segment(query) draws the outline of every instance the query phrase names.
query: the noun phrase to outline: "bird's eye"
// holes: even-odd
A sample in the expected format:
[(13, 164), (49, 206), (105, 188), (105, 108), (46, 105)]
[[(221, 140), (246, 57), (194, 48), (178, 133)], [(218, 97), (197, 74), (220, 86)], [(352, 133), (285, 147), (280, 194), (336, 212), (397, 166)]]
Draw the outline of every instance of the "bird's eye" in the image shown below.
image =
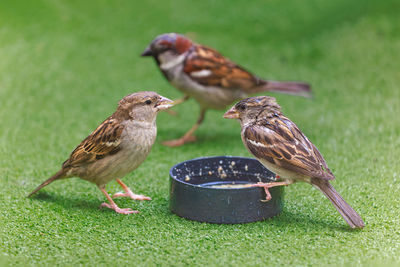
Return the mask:
[(153, 102), (151, 100), (147, 100), (146, 99), (145, 104), (149, 105)]
[(240, 111), (244, 111), (246, 109), (246, 105), (244, 104), (240, 104), (239, 106), (238, 104), (238, 108)]

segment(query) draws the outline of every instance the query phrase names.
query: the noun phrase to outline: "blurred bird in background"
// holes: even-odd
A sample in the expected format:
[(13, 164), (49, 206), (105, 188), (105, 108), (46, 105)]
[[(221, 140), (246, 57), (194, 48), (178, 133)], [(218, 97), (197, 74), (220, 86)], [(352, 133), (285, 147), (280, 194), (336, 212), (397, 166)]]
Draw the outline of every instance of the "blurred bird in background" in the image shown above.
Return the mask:
[(182, 103), (192, 97), (200, 104), (200, 115), (194, 126), (179, 139), (162, 142), (166, 146), (179, 146), (196, 140), (194, 133), (203, 121), (207, 109), (211, 109), (222, 110), (235, 101), (245, 98), (250, 94), (266, 91), (277, 92), (308, 97), (312, 96), (309, 84), (302, 82), (283, 82), (269, 81), (259, 78), (235, 63), (226, 58), (214, 49), (210, 48), (194, 43), (189, 39), (182, 35), (175, 33), (168, 33), (157, 36), (143, 52), (141, 56), (152, 56), (165, 77), (171, 84), (184, 93), (184, 97), (174, 102), (176, 104)]

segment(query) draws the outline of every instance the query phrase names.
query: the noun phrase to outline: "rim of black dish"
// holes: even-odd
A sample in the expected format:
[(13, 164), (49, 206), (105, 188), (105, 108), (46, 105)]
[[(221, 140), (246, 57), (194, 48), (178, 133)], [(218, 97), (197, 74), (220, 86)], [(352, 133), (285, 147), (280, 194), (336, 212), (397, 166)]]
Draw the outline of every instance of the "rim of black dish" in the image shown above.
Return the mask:
[[(276, 175), (274, 173), (266, 168), (256, 159), (247, 157), (235, 156), (228, 155), (226, 156), (220, 156), (200, 157), (183, 161), (172, 166), (169, 171), (169, 174), (172, 179), (178, 182), (189, 186), (201, 188), (205, 189), (218, 190), (251, 190), (255, 191), (260, 189), (256, 187), (248, 187), (234, 188), (226, 187), (222, 188), (216, 187), (208, 187), (204, 186), (201, 184), (197, 184), (189, 183), (183, 180), (179, 179), (178, 180), (178, 175), (174, 174), (173, 175), (173, 171), (186, 164), (189, 163), (197, 161), (206, 160), (219, 159), (223, 160), (230, 159), (237, 159), (248, 160), (253, 161), (259, 163), (261, 167), (265, 169), (266, 171), (270, 172), (274, 175)], [(238, 175), (249, 175), (249, 173), (247, 172), (237, 172)], [(273, 176), (272, 177), (265, 177), (266, 179), (268, 178), (270, 181), (274, 181), (275, 177)]]

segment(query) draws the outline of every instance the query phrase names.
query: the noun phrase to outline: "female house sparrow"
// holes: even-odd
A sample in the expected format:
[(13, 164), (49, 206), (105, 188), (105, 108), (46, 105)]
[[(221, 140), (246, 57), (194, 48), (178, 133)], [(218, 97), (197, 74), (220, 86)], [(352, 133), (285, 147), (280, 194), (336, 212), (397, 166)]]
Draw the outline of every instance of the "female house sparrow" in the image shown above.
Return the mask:
[(215, 109), (219, 110), (224, 109), (235, 101), (246, 97), (250, 94), (266, 91), (272, 91), (296, 95), (306, 96), (310, 96), (310, 87), (307, 83), (297, 82), (277, 82), (264, 80), (254, 75), (230, 60), (224, 57), (217, 51), (207, 47), (194, 43), (190, 40), (182, 35), (174, 33), (160, 35), (154, 39), (142, 54), (142, 56), (153, 56), (163, 74), (170, 83), (185, 94), (185, 97), (175, 102), (180, 104), (192, 96), (200, 105), (200, 115), (195, 125), (182, 137), (178, 139), (164, 142), (165, 145), (172, 146), (179, 146), (196, 139), (193, 134), (197, 129), (203, 120), (207, 109)]
[(246, 148), (266, 167), (277, 174), (277, 178), (282, 178), (283, 182), (263, 183), (253, 185), (264, 188), (267, 196), (266, 202), (272, 197), (267, 189), (275, 186), (288, 185), (296, 181), (302, 181), (310, 184), (322, 191), (335, 207), (348, 224), (353, 228), (360, 228), (364, 227), (364, 222), (354, 209), (340, 196), (329, 182), (335, 178), (318, 150), (307, 138), (292, 121), (283, 115), (280, 107), (273, 97), (259, 96), (261, 97), (253, 97), (242, 100), (224, 114), (224, 118), (231, 119), (239, 119), (242, 129), (241, 134), (242, 140)]
[(157, 131), (156, 122), (156, 117), (159, 110), (167, 109), (172, 106), (172, 101), (153, 92), (145, 92), (132, 93), (120, 100), (117, 110), (100, 125), (97, 129), (81, 142), (71, 154), (68, 160), (63, 163), (61, 170), (44, 182), (28, 195), (28, 198), (45, 186), (56, 180), (67, 178), (75, 176), (96, 184), (106, 197), (110, 203), (103, 203), (100, 207), (106, 207), (114, 210), (118, 213), (127, 214), (139, 212), (129, 208), (123, 209), (119, 208), (105, 190), (105, 185), (109, 182), (114, 179), (121, 185), (126, 193), (117, 193), (112, 197), (129, 197), (136, 200), (152, 200), (148, 197), (134, 194), (120, 179), (121, 178), (138, 167), (145, 159), (149, 153), (156, 138)]

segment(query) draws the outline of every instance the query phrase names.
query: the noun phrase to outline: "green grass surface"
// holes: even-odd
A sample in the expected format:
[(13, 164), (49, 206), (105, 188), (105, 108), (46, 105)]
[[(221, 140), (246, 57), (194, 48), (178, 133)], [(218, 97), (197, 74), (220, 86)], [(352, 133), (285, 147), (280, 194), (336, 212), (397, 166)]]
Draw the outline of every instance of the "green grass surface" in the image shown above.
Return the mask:
[[(0, 265), (89, 265), (93, 266), (150, 265), (298, 265), (359, 265), (400, 264), (400, 92), (400, 5), (398, 1), (349, 1), (345, 0), (247, 1), (57, 1), (42, 0), (38, 1), (0, 1)], [(202, 43), (213, 47), (265, 78), (288, 80), (305, 80), (312, 83), (315, 95), (313, 100), (275, 94), (286, 115), (298, 125), (321, 151), (337, 178), (332, 184), (364, 218), (367, 227), (360, 231), (351, 231), (330, 203), (322, 194), (306, 184), (295, 184), (287, 189), (283, 214), (267, 221), (240, 225), (217, 225), (188, 221), (171, 214), (168, 209), (168, 169), (175, 163), (200, 156), (227, 155), (250, 156), (242, 146), (238, 122), (221, 119), (222, 112), (211, 111), (198, 132), (199, 142), (175, 149), (160, 146), (160, 141), (178, 137), (195, 121), (198, 109), (193, 100), (174, 109), (180, 113), (177, 118), (161, 113), (158, 120), (158, 139), (150, 155), (143, 165), (123, 180), (136, 191), (153, 197), (152, 202), (139, 202), (123, 199), (116, 201), (122, 207), (130, 207), (141, 210), (139, 215), (125, 216), (97, 208), (105, 198), (94, 185), (79, 179), (72, 179), (55, 182), (32, 200), (24, 197), (36, 186), (55, 172), (77, 144), (114, 110), (119, 99), (133, 91), (154, 90), (172, 99), (182, 95), (163, 79), (152, 60), (138, 56), (156, 34), (173, 31), (181, 32)], [(107, 188), (110, 194), (121, 190), (113, 181)]]

